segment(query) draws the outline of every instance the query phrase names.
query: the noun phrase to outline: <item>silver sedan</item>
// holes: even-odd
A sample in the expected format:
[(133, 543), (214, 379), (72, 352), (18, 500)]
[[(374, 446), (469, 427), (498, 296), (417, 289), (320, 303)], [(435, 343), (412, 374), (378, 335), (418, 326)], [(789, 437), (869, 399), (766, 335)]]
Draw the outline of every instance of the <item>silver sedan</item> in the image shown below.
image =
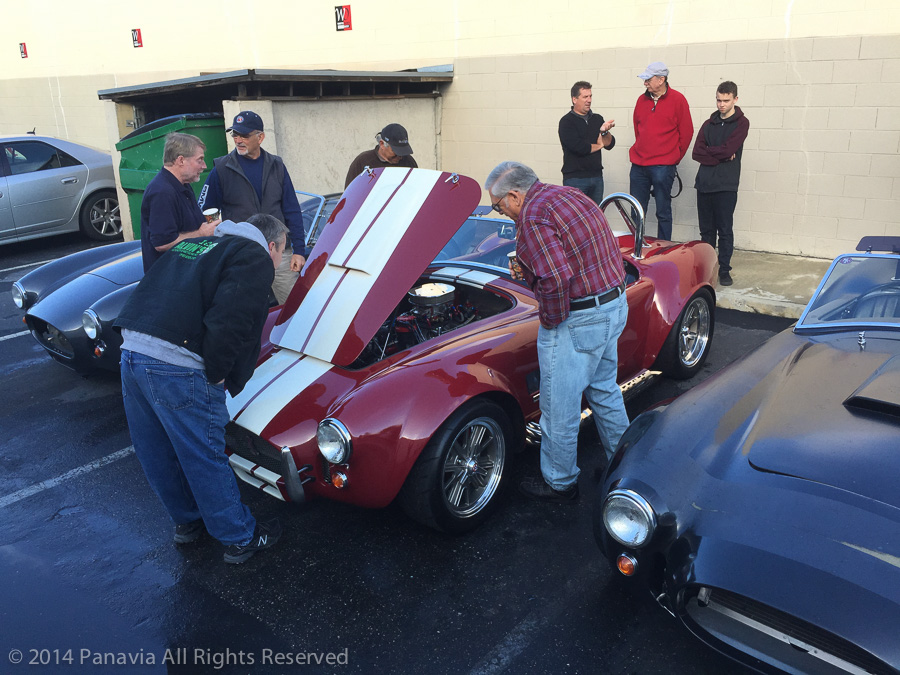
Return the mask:
[(112, 159), (108, 153), (64, 140), (45, 136), (0, 136), (0, 245), (79, 230), (92, 239), (103, 241), (117, 238), (122, 232)]

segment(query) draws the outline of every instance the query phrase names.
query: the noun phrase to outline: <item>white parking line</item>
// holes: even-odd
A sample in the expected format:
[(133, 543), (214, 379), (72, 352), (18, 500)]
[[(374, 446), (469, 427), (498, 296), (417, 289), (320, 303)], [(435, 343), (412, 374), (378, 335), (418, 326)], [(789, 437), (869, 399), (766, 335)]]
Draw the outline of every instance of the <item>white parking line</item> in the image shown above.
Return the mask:
[(0, 269), (0, 275), (7, 272), (14, 271), (31, 267), (36, 267), (53, 261), (54, 259), (47, 260), (18, 266), (2, 269)]
[(3, 336), (0, 336), (0, 342), (18, 337), (31, 334), (29, 330), (23, 331)]
[(55, 478), (49, 479), (0, 498), (0, 509), (41, 492), (54, 487), (71, 479), (133, 454), (134, 450), (133, 445), (84, 465), (71, 470)]

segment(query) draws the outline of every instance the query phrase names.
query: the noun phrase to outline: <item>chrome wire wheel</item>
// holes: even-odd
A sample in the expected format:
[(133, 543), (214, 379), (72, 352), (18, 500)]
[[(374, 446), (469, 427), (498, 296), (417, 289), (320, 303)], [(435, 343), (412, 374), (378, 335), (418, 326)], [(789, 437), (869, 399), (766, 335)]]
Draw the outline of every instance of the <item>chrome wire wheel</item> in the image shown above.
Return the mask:
[(679, 331), (678, 341), (679, 347), (679, 357), (683, 365), (688, 368), (695, 366), (706, 353), (708, 344), (711, 334), (712, 323), (709, 304), (702, 296), (695, 296), (684, 310), (683, 318)]
[(469, 421), (455, 436), (447, 453), (442, 472), (442, 486), (444, 502), (449, 511), (458, 518), (468, 518), (478, 513), (489, 503), (499, 487), (504, 469), (506, 453), (506, 439), (498, 422), (491, 417), (478, 417)]

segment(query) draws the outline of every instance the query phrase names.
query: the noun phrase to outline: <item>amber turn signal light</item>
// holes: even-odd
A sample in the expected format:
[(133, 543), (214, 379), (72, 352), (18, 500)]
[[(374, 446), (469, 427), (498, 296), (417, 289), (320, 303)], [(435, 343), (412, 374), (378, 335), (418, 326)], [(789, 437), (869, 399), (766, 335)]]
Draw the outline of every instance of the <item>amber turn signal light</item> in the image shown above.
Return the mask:
[(331, 476), (331, 481), (334, 487), (341, 489), (346, 487), (348, 480), (347, 476), (343, 473), (338, 471), (334, 471)]
[(636, 573), (638, 564), (636, 559), (629, 555), (622, 552), (617, 559), (617, 568), (624, 576), (632, 576)]

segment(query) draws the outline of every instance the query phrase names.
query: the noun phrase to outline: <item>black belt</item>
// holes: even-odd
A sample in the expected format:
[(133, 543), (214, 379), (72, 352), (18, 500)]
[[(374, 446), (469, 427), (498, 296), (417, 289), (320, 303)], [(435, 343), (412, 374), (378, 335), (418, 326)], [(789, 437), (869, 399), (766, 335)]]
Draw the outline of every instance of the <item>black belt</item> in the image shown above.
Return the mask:
[(624, 285), (620, 285), (605, 293), (586, 298), (582, 298), (570, 301), (570, 311), (576, 311), (600, 306), (617, 298), (624, 290)]

